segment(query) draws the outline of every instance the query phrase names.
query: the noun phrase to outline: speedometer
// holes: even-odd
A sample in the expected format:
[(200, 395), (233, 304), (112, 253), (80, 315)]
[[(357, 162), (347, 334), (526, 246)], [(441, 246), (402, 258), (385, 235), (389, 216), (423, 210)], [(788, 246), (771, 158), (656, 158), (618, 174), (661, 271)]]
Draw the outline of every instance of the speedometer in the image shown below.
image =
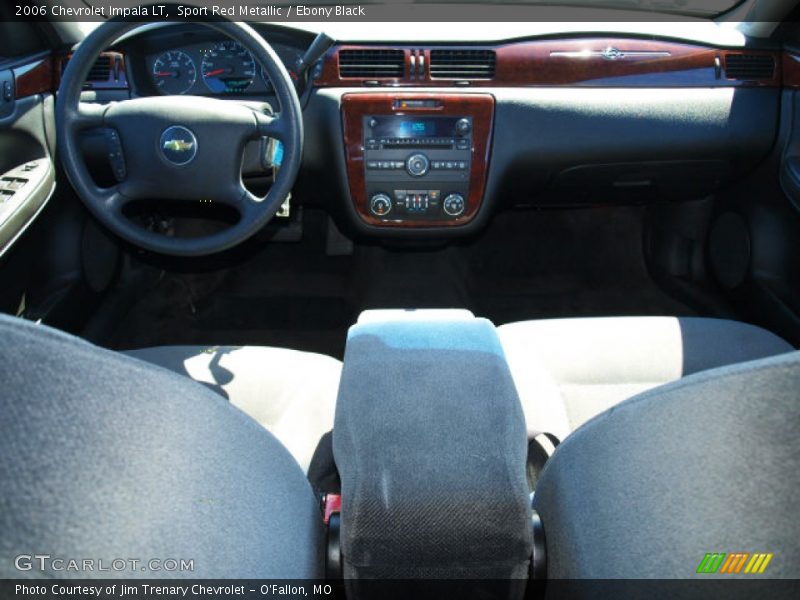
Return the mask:
[(159, 56), (153, 63), (153, 78), (155, 86), (163, 93), (169, 95), (184, 94), (192, 88), (196, 81), (197, 73), (194, 61), (185, 53), (181, 51), (170, 51)]
[(252, 84), (256, 75), (255, 61), (250, 53), (239, 43), (232, 41), (224, 41), (213, 46), (211, 50), (204, 53), (201, 65), (201, 71), (203, 79), (207, 86), (213, 93), (224, 94), (233, 94), (245, 92)]

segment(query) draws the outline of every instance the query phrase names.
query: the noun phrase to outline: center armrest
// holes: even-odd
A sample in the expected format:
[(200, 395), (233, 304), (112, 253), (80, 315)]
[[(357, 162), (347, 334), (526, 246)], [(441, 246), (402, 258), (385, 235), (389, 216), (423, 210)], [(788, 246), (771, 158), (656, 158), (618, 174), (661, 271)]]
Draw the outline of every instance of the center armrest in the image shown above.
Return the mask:
[(522, 409), (494, 326), (487, 319), (458, 319), (450, 320), (366, 321), (351, 328), (348, 338), (333, 434), (334, 456), (342, 479), (341, 546), (345, 578), (527, 579), (531, 553), (531, 513), (525, 471), (527, 437)]

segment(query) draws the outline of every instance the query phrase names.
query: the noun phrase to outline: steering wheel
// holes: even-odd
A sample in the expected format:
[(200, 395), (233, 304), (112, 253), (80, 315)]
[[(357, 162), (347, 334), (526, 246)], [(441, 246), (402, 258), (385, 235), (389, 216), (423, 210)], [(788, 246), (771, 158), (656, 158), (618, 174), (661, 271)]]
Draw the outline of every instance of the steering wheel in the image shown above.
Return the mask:
[[(241, 43), (265, 70), (273, 85), (281, 110), (275, 116), (235, 101), (192, 96), (143, 97), (103, 105), (80, 102), (81, 90), (91, 67), (103, 51), (121, 36), (137, 27), (139, 23), (114, 19), (102, 24), (83, 40), (70, 60), (61, 80), (56, 107), (58, 148), (65, 171), (78, 195), (98, 220), (120, 237), (137, 246), (164, 254), (183, 256), (201, 256), (221, 251), (244, 241), (258, 231), (272, 218), (291, 190), (301, 164), (303, 135), (302, 111), (293, 83), (281, 61), (267, 42), (250, 25), (224, 20), (208, 21), (203, 24)], [(240, 219), (228, 228), (210, 235), (187, 238), (171, 237), (141, 228), (123, 213), (123, 208), (133, 200), (156, 199), (220, 203), (235, 208)], [(272, 186), (264, 197), (257, 197), (245, 188), (241, 174), (245, 144), (265, 137), (278, 139), (284, 147), (282, 163)], [(79, 133), (90, 128), (107, 128), (114, 143), (118, 184), (107, 188), (98, 187), (88, 172), (79, 148)]]

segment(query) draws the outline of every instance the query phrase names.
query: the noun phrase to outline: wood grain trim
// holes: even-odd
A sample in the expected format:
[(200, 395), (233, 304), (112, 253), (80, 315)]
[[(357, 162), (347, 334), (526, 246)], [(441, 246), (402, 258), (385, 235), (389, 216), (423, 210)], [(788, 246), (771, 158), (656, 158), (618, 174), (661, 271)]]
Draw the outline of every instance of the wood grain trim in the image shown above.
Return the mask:
[(800, 53), (789, 51), (782, 53), (782, 62), (783, 86), (789, 88), (800, 88)]
[[(576, 39), (553, 39), (511, 43), (492, 46), (441, 46), (448, 49), (488, 49), (496, 51), (496, 73), (493, 79), (470, 80), (469, 88), (499, 86), (517, 87), (528, 86), (580, 85), (647, 87), (740, 87), (764, 86), (781, 87), (781, 55), (771, 51), (721, 49), (682, 43), (632, 38), (581, 38)], [(406, 51), (406, 75), (402, 78), (374, 79), (381, 86), (395, 85), (435, 87), (460, 87), (456, 79), (431, 78), (430, 73), (431, 47), (405, 46), (391, 46)], [(743, 52), (750, 54), (769, 54), (775, 56), (776, 68), (772, 78), (753, 81), (726, 80), (723, 68), (727, 55)], [(361, 78), (340, 78), (338, 74), (338, 55), (341, 50), (366, 46), (338, 46), (324, 60), (321, 76), (314, 83), (321, 87), (364, 86)], [(421, 49), (425, 57), (425, 71), (423, 76), (411, 77), (408, 67), (410, 52)], [(624, 55), (614, 61), (598, 54), (609, 48), (617, 49)], [(631, 55), (631, 52), (660, 53), (665, 55)], [(373, 49), (389, 47), (374, 45)], [(566, 57), (563, 53), (575, 54)]]
[[(507, 45), (497, 49), (497, 78), (509, 85), (570, 85), (596, 83), (602, 81), (625, 85), (634, 85), (637, 79), (645, 75), (660, 74), (660, 85), (677, 85), (682, 78), (675, 74), (700, 69), (708, 70), (708, 80), (714, 80), (715, 50), (669, 43), (644, 42), (640, 40), (592, 39), (588, 40), (558, 40)], [(597, 54), (613, 47), (622, 53), (622, 58), (611, 60)], [(651, 56), (631, 55), (632, 52), (655, 53)], [(662, 57), (656, 53), (666, 53)]]
[(15, 81), (15, 98), (19, 99), (38, 94), (53, 93), (57, 87), (55, 77), (54, 60), (50, 57), (46, 57), (38, 60), (27, 65), (13, 69)]
[[(494, 112), (494, 97), (488, 94), (419, 94), (397, 93), (349, 93), (342, 97), (342, 122), (344, 134), (345, 154), (350, 197), (354, 210), (362, 221), (372, 226), (402, 228), (434, 228), (462, 226), (472, 221), (478, 212), (482, 203), (489, 163)], [(404, 114), (452, 116), (473, 116), (473, 146), (467, 211), (457, 219), (436, 221), (418, 220), (393, 221), (379, 219), (368, 212), (367, 206), (363, 141), (363, 117), (367, 115), (400, 115)], [(395, 101), (405, 99), (437, 99), (441, 104), (436, 108), (412, 109), (395, 109)]]

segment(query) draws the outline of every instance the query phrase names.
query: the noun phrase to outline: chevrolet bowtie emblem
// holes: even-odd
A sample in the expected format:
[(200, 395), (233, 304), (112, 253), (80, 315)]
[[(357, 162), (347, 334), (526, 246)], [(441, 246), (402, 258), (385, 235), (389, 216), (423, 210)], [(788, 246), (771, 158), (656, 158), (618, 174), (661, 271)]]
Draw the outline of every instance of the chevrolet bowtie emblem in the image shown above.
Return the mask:
[(184, 152), (193, 149), (194, 143), (181, 140), (177, 139), (165, 141), (163, 146), (164, 150), (168, 150), (178, 152)]
[(193, 132), (185, 127), (176, 125), (167, 128), (161, 135), (159, 144), (163, 158), (175, 165), (181, 166), (190, 163), (196, 156), (198, 149), (198, 142)]
[(601, 53), (602, 57), (608, 60), (616, 60), (621, 59), (626, 57), (626, 53), (625, 53), (614, 47), (606, 47)]

